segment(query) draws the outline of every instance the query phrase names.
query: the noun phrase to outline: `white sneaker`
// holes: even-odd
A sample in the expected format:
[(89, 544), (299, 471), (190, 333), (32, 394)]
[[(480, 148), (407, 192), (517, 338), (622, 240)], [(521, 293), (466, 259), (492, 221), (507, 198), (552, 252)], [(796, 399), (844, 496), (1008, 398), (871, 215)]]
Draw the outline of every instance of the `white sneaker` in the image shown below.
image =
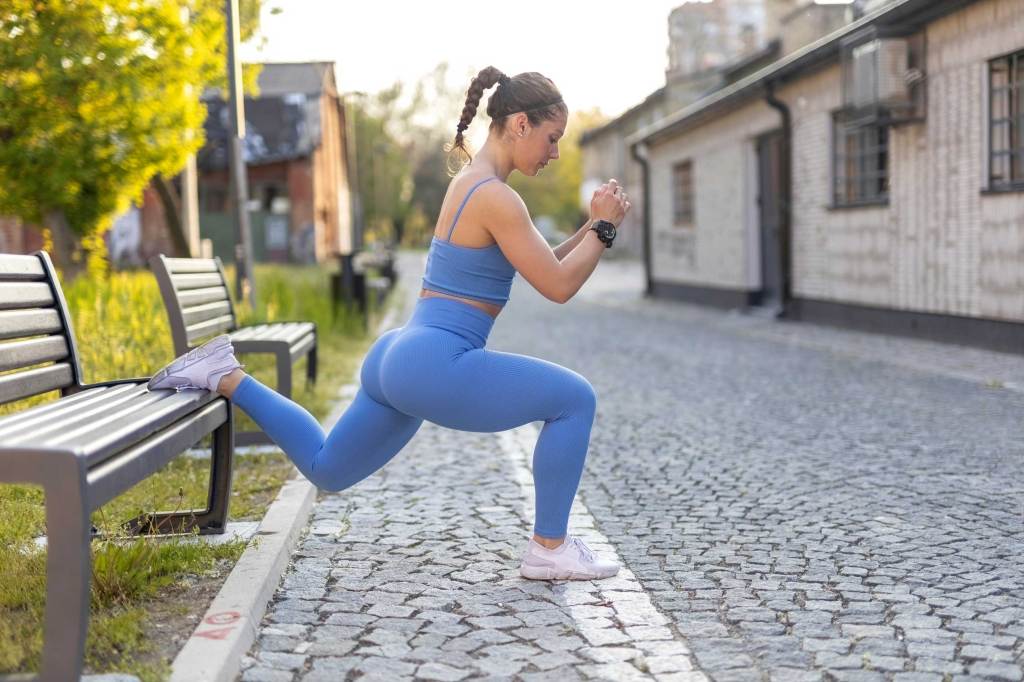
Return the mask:
[(520, 567), (520, 573), (525, 578), (539, 580), (584, 580), (608, 578), (617, 574), (620, 567), (615, 562), (598, 559), (593, 551), (578, 536), (568, 535), (558, 548), (549, 550), (531, 538)]
[(192, 389), (216, 391), (220, 379), (233, 370), (242, 366), (235, 357), (229, 335), (222, 334), (180, 356), (156, 373), (147, 384), (148, 390), (173, 389), (177, 391)]

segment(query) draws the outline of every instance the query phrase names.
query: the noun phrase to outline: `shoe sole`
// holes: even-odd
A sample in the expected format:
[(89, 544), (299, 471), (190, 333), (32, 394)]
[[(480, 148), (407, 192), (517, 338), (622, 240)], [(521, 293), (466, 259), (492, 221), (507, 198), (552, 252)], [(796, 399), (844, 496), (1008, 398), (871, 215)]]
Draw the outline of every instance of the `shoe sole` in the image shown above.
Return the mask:
[(528, 579), (537, 580), (598, 580), (612, 577), (618, 574), (618, 569), (613, 573), (606, 575), (585, 574), (573, 571), (561, 571), (548, 567), (520, 566), (520, 572), (521, 576)]
[(178, 358), (155, 374), (147, 384), (147, 389), (152, 390), (165, 390), (163, 389), (154, 389), (152, 387), (171, 374), (180, 370), (193, 363), (189, 360), (188, 355), (199, 348), (208, 348), (208, 355), (213, 353), (231, 344), (230, 338), (227, 334), (222, 334), (207, 342)]

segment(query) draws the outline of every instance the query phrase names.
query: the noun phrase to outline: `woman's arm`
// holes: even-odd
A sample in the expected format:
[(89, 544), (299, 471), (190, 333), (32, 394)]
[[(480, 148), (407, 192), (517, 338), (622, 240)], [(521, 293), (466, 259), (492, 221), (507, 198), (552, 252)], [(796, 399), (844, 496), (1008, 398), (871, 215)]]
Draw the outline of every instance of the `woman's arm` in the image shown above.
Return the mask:
[[(515, 191), (499, 182), (489, 187), (480, 188), (488, 204), (489, 230), (510, 263), (537, 291), (552, 301), (564, 303), (572, 298), (592, 273), (606, 248), (595, 233), (590, 237), (589, 223), (564, 244), (556, 248), (560, 251), (568, 245), (572, 247), (560, 259), (532, 223), (525, 204)], [(628, 202), (620, 198), (610, 184), (605, 184), (596, 192), (592, 205), (591, 215), (618, 224), (629, 207)]]
[(564, 257), (574, 249), (582, 240), (591, 226), (593, 221), (588, 219), (580, 229), (572, 236), (564, 242), (553, 249), (555, 256), (558, 261), (562, 261)]

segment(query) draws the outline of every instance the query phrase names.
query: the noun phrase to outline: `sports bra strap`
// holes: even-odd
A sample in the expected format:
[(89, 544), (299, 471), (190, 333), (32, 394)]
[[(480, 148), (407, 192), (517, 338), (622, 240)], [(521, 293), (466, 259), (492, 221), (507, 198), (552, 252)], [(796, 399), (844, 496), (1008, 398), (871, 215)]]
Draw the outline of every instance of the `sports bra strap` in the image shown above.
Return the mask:
[(492, 180), (497, 179), (497, 176), (492, 176), (476, 183), (468, 192), (462, 202), (456, 214), (448, 233), (447, 239), (450, 243), (451, 236), (458, 220), (469, 198), (476, 189), (483, 184)]

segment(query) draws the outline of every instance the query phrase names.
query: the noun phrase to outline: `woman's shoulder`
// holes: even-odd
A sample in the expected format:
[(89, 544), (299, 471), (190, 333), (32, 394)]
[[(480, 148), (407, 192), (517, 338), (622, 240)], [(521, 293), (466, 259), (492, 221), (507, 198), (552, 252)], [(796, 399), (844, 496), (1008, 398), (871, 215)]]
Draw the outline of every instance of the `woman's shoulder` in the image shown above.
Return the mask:
[(473, 201), (499, 202), (504, 203), (508, 202), (517, 203), (522, 201), (520, 195), (514, 189), (492, 173), (486, 171), (474, 170), (472, 171), (463, 171), (453, 177), (449, 184), (448, 193), (464, 197), (473, 191)]

